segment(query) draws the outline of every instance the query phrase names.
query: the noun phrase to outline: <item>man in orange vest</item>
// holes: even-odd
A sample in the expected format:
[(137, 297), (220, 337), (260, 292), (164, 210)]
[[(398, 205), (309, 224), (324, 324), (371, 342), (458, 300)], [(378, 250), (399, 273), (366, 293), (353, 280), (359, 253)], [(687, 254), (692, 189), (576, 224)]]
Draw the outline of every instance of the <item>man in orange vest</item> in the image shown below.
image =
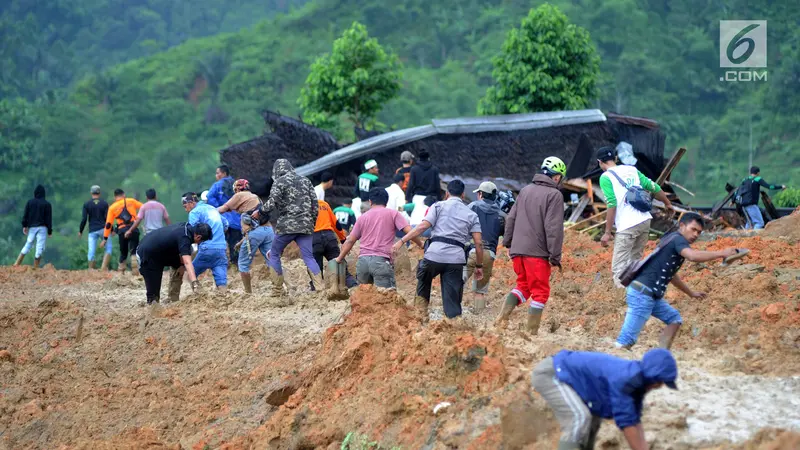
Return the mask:
[[(117, 187), (114, 192), (115, 202), (109, 207), (104, 230), (104, 239), (99, 246), (105, 247), (113, 229), (117, 233), (119, 242), (120, 254), (118, 271), (123, 274), (127, 266), (127, 261), (128, 255), (135, 255), (138, 247), (140, 235), (138, 229), (133, 229), (132, 233), (126, 233), (132, 229), (132, 224), (136, 221), (138, 210), (142, 207), (142, 203), (135, 199), (127, 199), (123, 190)], [(136, 274), (138, 270), (138, 261), (134, 256), (131, 260), (131, 270)]]
[[(313, 255), (324, 275), (323, 257), (328, 261), (334, 260), (339, 256), (340, 252), (339, 243), (344, 242), (346, 235), (328, 203), (322, 200), (318, 200), (319, 209), (314, 232), (312, 236), (312, 242)], [(352, 275), (346, 272), (346, 284), (348, 288), (356, 286), (357, 283)], [(336, 272), (327, 274), (328, 277), (337, 277)], [(311, 287), (315, 289), (320, 289), (323, 287), (315, 286), (312, 281)]]

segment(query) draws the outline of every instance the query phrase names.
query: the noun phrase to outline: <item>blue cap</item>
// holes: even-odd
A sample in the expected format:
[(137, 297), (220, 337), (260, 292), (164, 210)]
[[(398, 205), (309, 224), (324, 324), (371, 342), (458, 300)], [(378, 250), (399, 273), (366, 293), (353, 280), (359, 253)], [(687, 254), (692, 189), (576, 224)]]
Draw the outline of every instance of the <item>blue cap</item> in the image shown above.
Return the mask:
[(677, 365), (675, 360), (671, 353), (667, 350), (662, 348), (658, 348), (649, 351), (644, 355), (641, 363), (643, 375), (647, 381), (656, 383), (662, 381), (667, 387), (678, 390), (675, 381), (678, 375)]

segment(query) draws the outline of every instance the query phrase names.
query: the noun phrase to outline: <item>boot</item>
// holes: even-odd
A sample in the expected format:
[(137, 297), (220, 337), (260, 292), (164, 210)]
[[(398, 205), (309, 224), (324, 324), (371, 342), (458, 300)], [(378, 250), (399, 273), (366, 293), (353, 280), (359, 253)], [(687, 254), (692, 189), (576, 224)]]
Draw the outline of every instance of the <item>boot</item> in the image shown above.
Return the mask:
[(118, 272), (123, 273), (125, 272), (127, 265), (127, 260), (122, 260), (119, 264), (118, 268)]
[(134, 275), (140, 275), (139, 269), (139, 265), (138, 256), (134, 255), (131, 260), (131, 270)]
[[(319, 292), (325, 292), (325, 281), (321, 271), (315, 275), (309, 270), (307, 272), (311, 279), (312, 284), (315, 286), (315, 290)], [(335, 276), (335, 272), (334, 274), (329, 274), (329, 277), (332, 278)]]
[(277, 298), (283, 296), (283, 292), (284, 276), (277, 273), (274, 269), (270, 268), (270, 276), (272, 283), (272, 288), (270, 292), (270, 295)]
[(104, 254), (101, 266), (101, 270), (106, 272), (109, 268), (110, 261), (111, 259), (111, 255), (109, 254)]
[(95, 270), (96, 268), (96, 263), (93, 259), (92, 261), (89, 261), (88, 265), (88, 269), (91, 270)]
[(41, 257), (37, 258), (35, 258), (34, 263), (33, 265), (34, 269), (38, 269), (40, 267)]
[(429, 300), (426, 299), (420, 296), (416, 296), (414, 300), (414, 307), (417, 314), (424, 324), (429, 321), (429, 312), (428, 310)]
[(181, 290), (181, 286), (183, 281), (183, 275), (180, 270), (170, 270), (170, 278), (168, 292), (168, 302), (173, 303), (179, 301), (180, 294)]
[(513, 293), (509, 293), (506, 297), (503, 307), (499, 315), (495, 321), (495, 326), (499, 328), (504, 328), (506, 327), (511, 314), (512, 314), (519, 301), (517, 296)]
[(249, 273), (241, 272), (240, 275), (241, 277), (244, 290), (247, 294), (251, 294), (252, 292), (251, 281), (251, 274)]
[(17, 266), (21, 265), (25, 257), (25, 254), (20, 253), (17, 258), (15, 263), (12, 265)]
[(474, 310), (475, 314), (479, 314), (481, 313), (485, 310), (486, 306), (486, 302), (485, 295), (481, 294), (475, 294), (474, 297)]
[(223, 286), (217, 286), (217, 292), (220, 294), (225, 294), (227, 291), (227, 286), (225, 285), (221, 285)]
[(327, 294), (329, 300), (337, 300), (350, 298), (349, 297), (346, 284), (346, 263), (338, 264), (335, 259), (328, 262), (328, 274), (325, 278)]
[(526, 326), (526, 330), (533, 335), (537, 335), (541, 320), (543, 310), (536, 308), (529, 308), (528, 311)]

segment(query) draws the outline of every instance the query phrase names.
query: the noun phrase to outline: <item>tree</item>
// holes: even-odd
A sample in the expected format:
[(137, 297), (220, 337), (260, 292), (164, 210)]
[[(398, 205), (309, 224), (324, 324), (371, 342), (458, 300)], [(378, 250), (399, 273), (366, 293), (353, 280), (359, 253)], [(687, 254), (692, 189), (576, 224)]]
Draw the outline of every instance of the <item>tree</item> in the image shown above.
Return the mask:
[(374, 124), (375, 117), (387, 102), (397, 96), (400, 88), (401, 65), (396, 55), (385, 51), (375, 38), (369, 38), (365, 25), (356, 22), (338, 39), (334, 41), (333, 52), (317, 59), (312, 65), (298, 103), (304, 111), (304, 120), (319, 126), (331, 125), (338, 115), (344, 113), (355, 126), (361, 128)]
[(494, 68), (492, 74), (496, 84), (488, 89), (478, 105), (478, 113), (484, 115), (579, 109), (587, 106), (597, 93), (596, 85), (599, 73), (599, 58), (586, 30), (570, 23), (565, 15), (557, 8), (548, 3), (530, 11), (528, 16), (522, 20), (521, 27), (510, 30), (503, 45), (502, 53), (493, 59)]
[(216, 124), (225, 123), (229, 117), (226, 112), (219, 106), (218, 101), (221, 84), (230, 71), (231, 62), (229, 53), (226, 51), (221, 51), (209, 54), (197, 61), (196, 70), (196, 74), (204, 79), (210, 92), (211, 104), (207, 110), (205, 116), (205, 123)]

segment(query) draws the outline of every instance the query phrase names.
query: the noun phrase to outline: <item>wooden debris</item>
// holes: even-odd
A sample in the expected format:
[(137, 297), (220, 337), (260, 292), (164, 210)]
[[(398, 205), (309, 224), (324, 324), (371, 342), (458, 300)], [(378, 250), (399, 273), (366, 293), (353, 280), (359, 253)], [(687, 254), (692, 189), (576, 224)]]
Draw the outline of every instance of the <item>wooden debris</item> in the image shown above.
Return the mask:
[(588, 195), (584, 194), (581, 198), (579, 202), (575, 207), (572, 212), (568, 220), (570, 222), (574, 222), (578, 220), (581, 216), (584, 210), (589, 203), (590, 200)]
[(695, 194), (684, 187), (676, 183), (671, 181), (667, 181), (666, 183), (670, 185), (678, 188), (690, 195), (694, 197), (696, 196)]
[(606, 210), (596, 214), (592, 216), (575, 223), (567, 227), (566, 229), (572, 229), (577, 227), (581, 225), (586, 225), (590, 223), (594, 220), (598, 219), (606, 214)]
[(659, 176), (656, 181), (657, 184), (662, 185), (669, 177), (672, 172), (678, 164), (686, 152), (686, 148), (680, 147), (673, 155), (668, 162), (664, 169)]

